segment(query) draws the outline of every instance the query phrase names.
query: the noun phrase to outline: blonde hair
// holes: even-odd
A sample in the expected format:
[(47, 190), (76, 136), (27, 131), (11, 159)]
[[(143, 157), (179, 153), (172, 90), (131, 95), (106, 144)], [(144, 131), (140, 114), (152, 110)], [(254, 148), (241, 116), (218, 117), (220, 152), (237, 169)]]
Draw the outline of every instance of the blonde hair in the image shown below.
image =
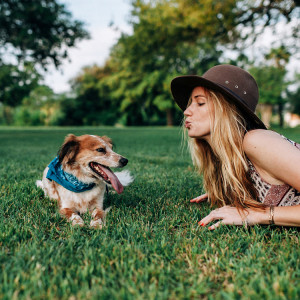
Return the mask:
[[(204, 89), (208, 101), (212, 101), (214, 106), (214, 116), (210, 115), (211, 123), (210, 143), (203, 139), (190, 138), (188, 143), (193, 162), (203, 177), (204, 188), (208, 195), (211, 205), (215, 205), (219, 206), (230, 205), (237, 207), (239, 209), (244, 209), (248, 207), (257, 208), (263, 208), (263, 205), (258, 201), (257, 193), (252, 183), (248, 174), (248, 165), (246, 156), (243, 150), (243, 141), (246, 131), (246, 121), (240, 114), (235, 105), (226, 100), (222, 94), (206, 89)], [(190, 98), (188, 105), (192, 102)]]

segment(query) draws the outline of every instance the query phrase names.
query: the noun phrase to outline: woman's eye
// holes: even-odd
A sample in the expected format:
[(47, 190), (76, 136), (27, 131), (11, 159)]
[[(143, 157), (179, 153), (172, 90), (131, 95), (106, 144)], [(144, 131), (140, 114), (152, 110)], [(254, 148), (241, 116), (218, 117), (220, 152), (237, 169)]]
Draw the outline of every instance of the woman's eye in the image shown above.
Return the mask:
[(106, 152), (104, 148), (99, 148), (95, 150), (102, 153), (105, 153)]
[(205, 104), (206, 103), (198, 103), (199, 106), (201, 106)]

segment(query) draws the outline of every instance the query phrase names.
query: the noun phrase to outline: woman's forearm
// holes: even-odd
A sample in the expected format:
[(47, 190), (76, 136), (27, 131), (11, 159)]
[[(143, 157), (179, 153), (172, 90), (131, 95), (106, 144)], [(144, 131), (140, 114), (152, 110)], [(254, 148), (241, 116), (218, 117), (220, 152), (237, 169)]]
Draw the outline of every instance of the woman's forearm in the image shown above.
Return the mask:
[[(295, 205), (297, 206), (286, 206), (274, 207), (273, 216), (274, 223), (275, 225), (284, 226), (296, 226), (300, 227), (300, 205)], [(272, 219), (270, 208), (267, 208), (263, 213), (261, 216), (261, 220), (258, 222), (261, 224), (268, 224), (270, 223), (270, 219)]]
[(269, 207), (262, 210), (260, 209), (248, 209), (244, 212), (239, 211), (236, 207), (230, 206), (224, 206), (220, 208), (213, 210), (206, 216), (199, 221), (199, 226), (205, 226), (214, 221), (219, 221), (207, 228), (213, 230), (220, 226), (220, 224), (227, 225), (241, 225), (246, 224), (250, 225), (261, 224), (271, 224), (273, 220), (275, 225), (282, 226), (296, 226), (300, 227), (300, 205), (295, 206), (281, 207), (274, 207), (274, 211)]

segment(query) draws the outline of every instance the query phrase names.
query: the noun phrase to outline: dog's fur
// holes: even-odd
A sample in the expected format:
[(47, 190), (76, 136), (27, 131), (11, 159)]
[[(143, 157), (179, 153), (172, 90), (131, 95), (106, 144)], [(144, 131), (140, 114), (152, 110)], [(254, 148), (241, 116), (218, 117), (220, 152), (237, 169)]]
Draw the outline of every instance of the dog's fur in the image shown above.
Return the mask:
[[(83, 213), (87, 211), (91, 213), (92, 219), (89, 225), (96, 228), (102, 228), (105, 221), (105, 216), (108, 210), (103, 210), (104, 197), (107, 185), (111, 186), (110, 180), (105, 172), (112, 172), (107, 168), (112, 167), (116, 168), (123, 167), (127, 164), (128, 160), (112, 150), (112, 140), (105, 136), (83, 135), (78, 137), (70, 133), (66, 138), (58, 153), (58, 157), (64, 171), (77, 177), (78, 180), (85, 183), (95, 183), (95, 186), (90, 190), (79, 193), (69, 191), (59, 184), (46, 178), (48, 167), (44, 170), (43, 179), (36, 182), (37, 186), (43, 189), (45, 195), (52, 199), (57, 200), (60, 213), (75, 225), (83, 226), (84, 222), (78, 213)], [(128, 171), (115, 173), (122, 185), (117, 185), (116, 189), (119, 194), (123, 191), (123, 187), (131, 183), (133, 179)]]

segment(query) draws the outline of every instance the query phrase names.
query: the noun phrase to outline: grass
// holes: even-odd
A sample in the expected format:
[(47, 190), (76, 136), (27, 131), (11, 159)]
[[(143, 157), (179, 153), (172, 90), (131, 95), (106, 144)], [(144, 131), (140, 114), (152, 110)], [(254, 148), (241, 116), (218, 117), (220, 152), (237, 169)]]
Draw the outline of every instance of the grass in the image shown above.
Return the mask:
[[(194, 171), (188, 153), (181, 150), (181, 134), (177, 128), (128, 128), (124, 129), (87, 127), (83, 128), (0, 128), (0, 261), (1, 265), (0, 280), (0, 299), (221, 299), (300, 299), (300, 258), (298, 229), (263, 226), (256, 226), (246, 229), (242, 227), (223, 226), (215, 231), (199, 228), (197, 222), (211, 210), (207, 204), (198, 205), (189, 203), (189, 199), (202, 193), (201, 180)], [(116, 151), (130, 159), (127, 168), (136, 177), (135, 182), (120, 195), (110, 192), (104, 206), (113, 206), (107, 217), (107, 225), (102, 231), (88, 228), (75, 228), (59, 216), (56, 204), (43, 196), (42, 191), (35, 187), (35, 180), (41, 178), (43, 169), (55, 155), (64, 138), (69, 133), (80, 135), (85, 133), (111, 136), (116, 145)], [(300, 128), (280, 131), (287, 137), (300, 142)], [(90, 217), (83, 215), (87, 225)]]

